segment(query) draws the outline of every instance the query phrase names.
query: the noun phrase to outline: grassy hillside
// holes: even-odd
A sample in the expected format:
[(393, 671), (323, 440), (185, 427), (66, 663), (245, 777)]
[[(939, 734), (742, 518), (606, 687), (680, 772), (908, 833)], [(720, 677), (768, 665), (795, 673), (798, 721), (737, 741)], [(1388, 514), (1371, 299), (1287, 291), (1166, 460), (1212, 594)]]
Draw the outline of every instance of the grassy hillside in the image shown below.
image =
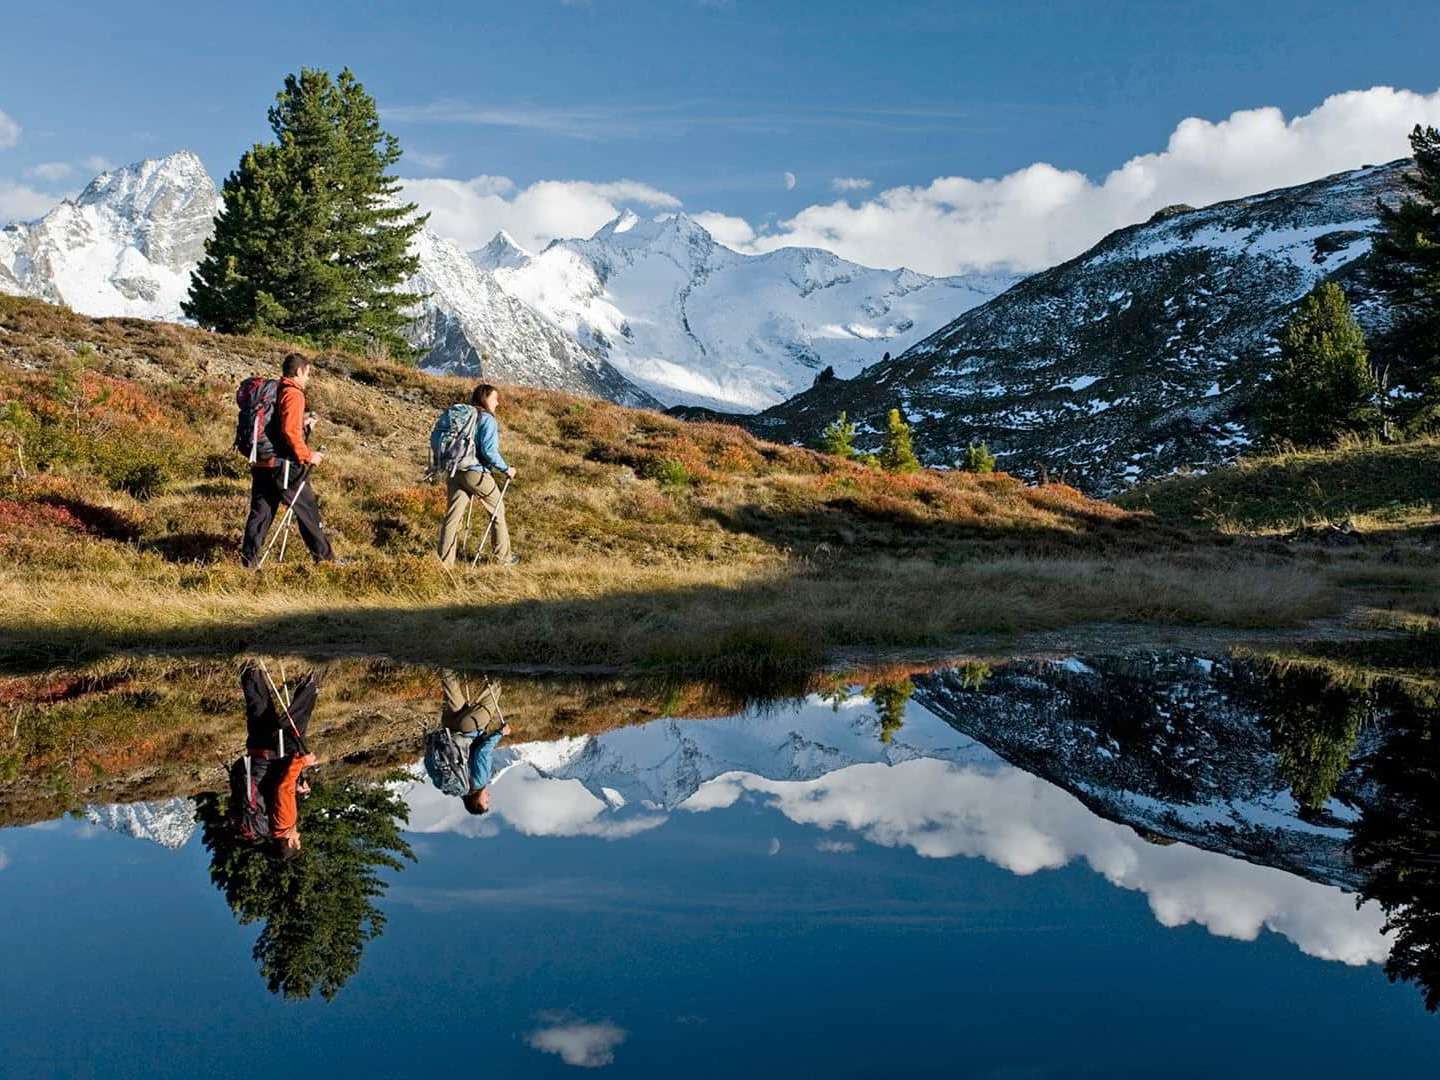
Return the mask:
[[(345, 566), (315, 568), (293, 543), (285, 563), (253, 576), (235, 558), (249, 485), (243, 462), (231, 450), (236, 382), (275, 369), (286, 345), (131, 320), (90, 320), (38, 302), (0, 297), (0, 664), (32, 669), (129, 648), (231, 654), (251, 649), (384, 653), (410, 659), (468, 663), (659, 664), (707, 675), (790, 663), (803, 668), (834, 648), (943, 647), (961, 634), (1055, 627), (1096, 620), (1248, 626), (1291, 625), (1348, 608), (1347, 582), (1364, 559), (1202, 533), (1080, 495), (1064, 485), (1028, 486), (1011, 477), (924, 472), (899, 478), (807, 450), (768, 444), (727, 425), (695, 424), (550, 392), (509, 389), (502, 404), (505, 453), (520, 472), (507, 500), (520, 567), (445, 573), (429, 554), (445, 496), (421, 481), (426, 435), (437, 409), (464, 396), (469, 385), (347, 355), (320, 355), (310, 398), (323, 419), (314, 441), (329, 452), (314, 481)], [(1431, 563), (1419, 555), (1386, 570), (1412, 588), (1434, 585)]]
[(1117, 500), (1120, 506), (1153, 512), (1160, 520), (1184, 527), (1202, 526), (1236, 534), (1279, 534), (1307, 528), (1333, 526), (1392, 536), (1426, 531), (1440, 524), (1440, 439), (1431, 438), (1394, 445), (1352, 441), (1335, 448), (1298, 451), (1253, 457), (1203, 475), (1173, 477), (1138, 489)]

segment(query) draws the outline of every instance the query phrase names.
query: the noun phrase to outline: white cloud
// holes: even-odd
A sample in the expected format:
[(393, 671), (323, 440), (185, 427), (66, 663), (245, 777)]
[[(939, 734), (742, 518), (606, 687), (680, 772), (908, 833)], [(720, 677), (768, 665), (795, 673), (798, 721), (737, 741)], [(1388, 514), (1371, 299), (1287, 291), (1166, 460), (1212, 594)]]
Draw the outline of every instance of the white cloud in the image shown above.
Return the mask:
[(797, 178), (794, 172), (787, 171), (783, 173), (783, 182), (786, 190), (793, 190), (797, 185)]
[(0, 111), (0, 149), (9, 149), (18, 143), (22, 130), (19, 124), (7, 115), (4, 111)]
[(904, 265), (935, 274), (998, 266), (1037, 270), (1076, 255), (1116, 228), (1142, 221), (1162, 207), (1177, 203), (1200, 205), (1312, 180), (1334, 172), (1407, 156), (1409, 131), (1416, 124), (1440, 124), (1440, 91), (1427, 95), (1385, 87), (1334, 95), (1308, 113), (1288, 120), (1277, 107), (1242, 110), (1219, 122), (1190, 117), (1177, 125), (1164, 150), (1135, 157), (1097, 183), (1079, 172), (1040, 162), (998, 178), (939, 177), (927, 185), (889, 188), (855, 206), (845, 201), (809, 206), (771, 230), (763, 230), (747, 250), (762, 251), (793, 244), (822, 247), (864, 264), (887, 267)]
[(626, 1040), (627, 1032), (610, 1021), (570, 1020), (531, 1032), (525, 1039), (529, 1046), (542, 1052), (558, 1055), (564, 1063), (575, 1067), (592, 1068), (613, 1064), (614, 1050)]
[(115, 167), (114, 163), (109, 159), (101, 155), (92, 155), (83, 159), (81, 163), (87, 171), (95, 175), (109, 171)]
[(744, 218), (707, 211), (690, 215), (693, 219), (705, 228), (719, 242), (732, 248), (741, 249), (753, 242), (756, 235), (754, 230)]
[(507, 177), (479, 176), (468, 180), (446, 179), (404, 179), (405, 194), (431, 214), (430, 228), (468, 250), (484, 245), (503, 227), (525, 248), (538, 251), (555, 238), (587, 237), (629, 205), (658, 209), (679, 209), (680, 200), (645, 183), (629, 180), (600, 183), (581, 181), (540, 181), (520, 189)]
[(16, 221), (28, 221), (42, 216), (57, 204), (58, 200), (56, 196), (42, 192), (28, 186), (0, 179), (0, 225)]
[(73, 173), (73, 166), (65, 162), (46, 162), (34, 165), (25, 170), (27, 175), (39, 179), (54, 182), (65, 179)]
[(818, 852), (833, 854), (848, 854), (856, 852), (858, 848), (855, 842), (839, 840), (819, 840), (815, 846)]
[(838, 192), (846, 192), (866, 190), (873, 186), (873, 181), (867, 178), (849, 177), (836, 177), (831, 179), (831, 187)]

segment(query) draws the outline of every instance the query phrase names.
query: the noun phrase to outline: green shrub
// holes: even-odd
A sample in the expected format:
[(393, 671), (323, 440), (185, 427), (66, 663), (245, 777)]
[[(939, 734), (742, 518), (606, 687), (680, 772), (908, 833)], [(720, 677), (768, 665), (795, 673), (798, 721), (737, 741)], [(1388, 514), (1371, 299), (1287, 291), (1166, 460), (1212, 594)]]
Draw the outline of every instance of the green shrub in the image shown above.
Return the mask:
[(962, 467), (964, 471), (975, 473), (994, 473), (997, 459), (984, 442), (968, 445)]
[(673, 459), (663, 458), (648, 463), (641, 472), (645, 477), (656, 480), (661, 488), (679, 488), (689, 486), (693, 481), (693, 477), (683, 463)]

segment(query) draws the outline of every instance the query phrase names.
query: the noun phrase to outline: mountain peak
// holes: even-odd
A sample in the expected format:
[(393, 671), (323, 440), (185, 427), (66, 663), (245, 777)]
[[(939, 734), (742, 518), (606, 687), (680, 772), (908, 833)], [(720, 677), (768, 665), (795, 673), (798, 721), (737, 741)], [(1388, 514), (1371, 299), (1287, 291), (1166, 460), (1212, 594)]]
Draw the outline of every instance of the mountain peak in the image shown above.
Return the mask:
[(593, 234), (592, 239), (599, 240), (631, 231), (641, 220), (634, 212), (628, 209), (624, 209), (614, 218), (603, 226)]
[(106, 204), (130, 216), (149, 214), (153, 201), (168, 194), (187, 196), (202, 195), (213, 201), (217, 194), (214, 184), (199, 157), (189, 150), (182, 150), (161, 158), (143, 160), (103, 172), (94, 178), (77, 199), (78, 205)]
[(520, 266), (531, 261), (532, 253), (518, 244), (508, 232), (502, 228), (495, 235), (485, 246), (470, 253), (470, 258), (480, 269), (491, 270)]

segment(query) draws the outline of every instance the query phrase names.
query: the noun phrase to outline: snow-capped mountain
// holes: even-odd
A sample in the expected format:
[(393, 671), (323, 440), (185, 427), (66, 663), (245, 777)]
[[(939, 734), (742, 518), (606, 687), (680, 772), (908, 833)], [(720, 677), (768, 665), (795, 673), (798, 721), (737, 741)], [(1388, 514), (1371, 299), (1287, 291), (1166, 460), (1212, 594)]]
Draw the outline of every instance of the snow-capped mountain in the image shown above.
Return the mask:
[(742, 255), (718, 243), (703, 226), (683, 213), (644, 222), (627, 210), (586, 240), (557, 240), (537, 255), (529, 255), (503, 232), (471, 256), (479, 266), (492, 271), (503, 287), (600, 355), (666, 405), (687, 404), (747, 413), (773, 405), (810, 386), (828, 365), (842, 378), (905, 348), (956, 315), (1000, 293), (1019, 279), (1003, 272), (937, 279), (905, 269), (891, 271), (866, 268), (819, 249), (785, 248), (763, 255)]
[[(101, 174), (75, 200), (66, 200), (36, 222), (11, 225), (0, 232), (0, 291), (58, 302), (91, 316), (130, 316), (176, 321), (220, 204), (216, 186), (195, 154), (185, 150), (161, 159), (147, 160)], [(658, 403), (627, 382), (619, 372), (504, 291), (454, 245), (423, 229), (414, 242), (421, 270), (402, 287), (426, 295), (408, 335), (413, 343), (430, 350), (424, 365), (433, 369), (600, 397), (630, 405), (653, 408)]]
[(1117, 231), (1077, 258), (1034, 276), (955, 320), (889, 362), (872, 366), (852, 380), (826, 382), (745, 423), (766, 437), (809, 442), (843, 409), (861, 426), (863, 447), (877, 442), (887, 409), (900, 406), (911, 421), (917, 453), (929, 464), (952, 465), (971, 442), (986, 441), (1008, 471), (1032, 475), (1042, 467), (1102, 495), (1183, 467), (1210, 467), (1235, 458), (1253, 436), (1248, 409), (1276, 350), (1274, 335), (1294, 304), (1321, 279), (1334, 278), (1350, 293), (1366, 330), (1385, 324), (1386, 312), (1365, 286), (1364, 265), (1379, 199), (1396, 199), (1406, 160), (1199, 209), (1172, 206), (1147, 222)]
[(428, 351), (422, 363), (425, 370), (565, 391), (601, 398), (636, 407), (658, 408), (658, 403), (619, 373), (609, 362), (590, 351), (500, 287), (492, 274), (479, 268), (458, 246), (424, 229), (416, 237), (413, 250), (421, 257), (420, 271), (405, 283), (405, 290), (425, 295), (408, 335), (410, 342)]
[(187, 798), (174, 797), (158, 801), (85, 806), (84, 817), (93, 824), (143, 840), (149, 840), (169, 849), (179, 849), (186, 844), (197, 828), (194, 802)]
[(180, 303), (188, 291), (190, 276), (201, 256), (219, 205), (217, 190), (199, 158), (183, 150), (166, 158), (148, 160), (100, 174), (74, 200), (65, 200), (36, 222), (9, 225), (0, 232), (0, 292), (38, 297), (92, 316), (126, 316), (171, 320), (181, 319)]

